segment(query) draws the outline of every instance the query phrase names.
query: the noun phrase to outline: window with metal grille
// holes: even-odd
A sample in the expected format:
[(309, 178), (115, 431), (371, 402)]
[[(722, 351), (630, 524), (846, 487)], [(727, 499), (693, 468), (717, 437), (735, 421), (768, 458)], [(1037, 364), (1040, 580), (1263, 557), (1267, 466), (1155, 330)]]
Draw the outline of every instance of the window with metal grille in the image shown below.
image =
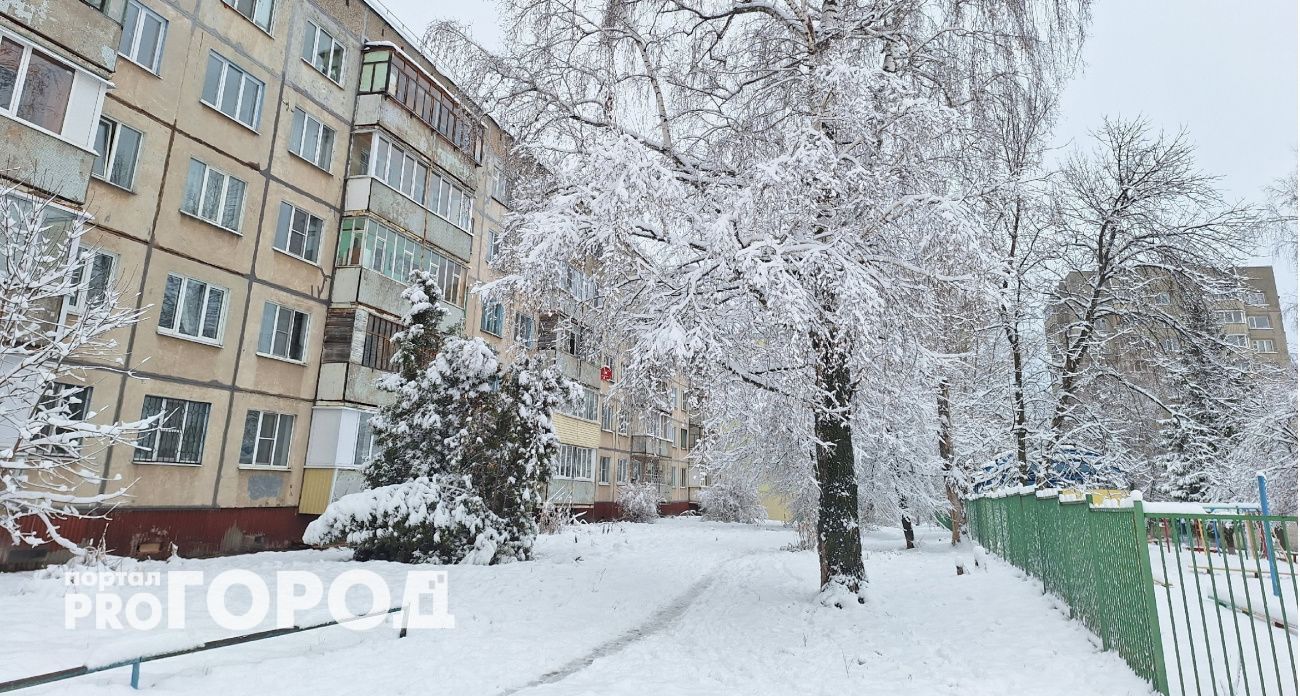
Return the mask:
[(155, 418), (150, 427), (141, 431), (133, 457), (135, 461), (187, 463), (197, 464), (201, 463), (210, 408), (210, 404), (149, 395), (145, 397), (141, 415), (142, 419)]
[(388, 371), (393, 371), (392, 358), (396, 350), (391, 338), (403, 327), (398, 323), (372, 314), (367, 316), (367, 322), (365, 330), (361, 364), (368, 367)]
[(80, 449), (80, 438), (71, 435), (78, 429), (70, 425), (55, 425), (60, 421), (72, 422), (85, 420), (88, 414), (88, 407), (92, 391), (92, 387), (61, 383), (54, 383), (46, 393), (42, 395), (37, 405), (39, 419), (47, 422), (41, 428), (35, 439), (33, 450), (47, 456), (56, 457), (77, 457)]

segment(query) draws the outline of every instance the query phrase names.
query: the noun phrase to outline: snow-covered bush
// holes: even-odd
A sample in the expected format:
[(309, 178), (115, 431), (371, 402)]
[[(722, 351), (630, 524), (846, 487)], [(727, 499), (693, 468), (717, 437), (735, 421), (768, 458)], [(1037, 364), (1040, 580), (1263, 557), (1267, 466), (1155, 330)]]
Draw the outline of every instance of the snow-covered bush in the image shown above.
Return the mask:
[(624, 484), (620, 488), (618, 504), (621, 519), (633, 522), (652, 522), (660, 517), (658, 505), (660, 498), (658, 486), (649, 482)]
[(700, 505), (703, 515), (706, 519), (723, 522), (733, 522), (751, 524), (756, 523), (767, 518), (767, 512), (761, 503), (756, 487), (731, 479), (724, 479), (700, 491)]
[(355, 549), (355, 560), (377, 559), (413, 563), (460, 564), (489, 564), (497, 558), (498, 548), (506, 538), (503, 521), (488, 509), (483, 500), (469, 489), (469, 479), (444, 475), (432, 478), (422, 477), (404, 482), (366, 490), (344, 496), (330, 505), (323, 515), (309, 525), (304, 536), (304, 542), (314, 545), (325, 545), (343, 542)]

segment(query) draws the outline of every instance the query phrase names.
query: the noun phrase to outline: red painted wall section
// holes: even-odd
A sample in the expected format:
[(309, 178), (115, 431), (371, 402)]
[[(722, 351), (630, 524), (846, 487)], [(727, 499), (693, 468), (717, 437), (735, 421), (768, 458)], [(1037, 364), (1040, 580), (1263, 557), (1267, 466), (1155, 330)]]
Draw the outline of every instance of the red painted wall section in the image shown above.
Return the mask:
[[(59, 533), (82, 547), (103, 544), (114, 555), (156, 559), (170, 557), (173, 543), (181, 557), (203, 557), (268, 550), (278, 550), (303, 547), (301, 540), (306, 527), (316, 516), (299, 514), (296, 507), (271, 508), (129, 509), (114, 510), (104, 518), (70, 518), (59, 522)], [(35, 548), (14, 547), (0, 541), (0, 570), (28, 570), (67, 560), (70, 555), (54, 543)], [(620, 517), (616, 502), (602, 502), (574, 512), (586, 512), (580, 519), (586, 522), (612, 521)], [(660, 503), (660, 514), (664, 516), (680, 515), (698, 507), (694, 502)], [(39, 524), (33, 517), (23, 520), (24, 531), (35, 531)]]
[[(301, 547), (302, 535), (307, 525), (315, 516), (298, 514), (296, 507), (268, 508), (138, 509), (120, 509), (107, 514), (107, 518), (76, 518), (61, 520), (58, 526), (60, 534), (81, 545), (97, 545), (102, 541), (111, 554), (144, 558), (164, 558), (171, 555), (173, 543), (182, 557), (202, 557), (245, 552)], [(0, 569), (13, 570), (37, 567), (66, 560), (68, 554), (56, 545), (48, 544), (37, 548), (17, 548), (0, 545)], [(23, 520), (23, 530), (36, 530), (40, 523), (33, 518)]]

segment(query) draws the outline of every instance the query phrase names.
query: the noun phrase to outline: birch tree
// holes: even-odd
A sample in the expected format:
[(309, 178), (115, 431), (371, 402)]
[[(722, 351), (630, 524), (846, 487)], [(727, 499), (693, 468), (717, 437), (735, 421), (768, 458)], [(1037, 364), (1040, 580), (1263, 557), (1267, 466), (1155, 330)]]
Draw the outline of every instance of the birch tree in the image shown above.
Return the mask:
[(52, 542), (80, 557), (86, 550), (58, 532), (61, 519), (103, 515), (98, 510), (125, 494), (121, 483), (110, 488), (96, 469), (95, 454), (109, 445), (130, 442), (133, 433), (148, 423), (103, 423), (87, 402), (89, 390), (85, 388), (95, 374), (120, 370), (120, 348), (112, 334), (140, 320), (141, 310), (119, 308), (121, 293), (105, 275), (95, 273), (91, 257), (80, 245), (89, 225), (83, 216), (8, 188), (0, 191), (0, 525), (2, 536), (15, 545), (38, 545)]
[(802, 441), (813, 454), (818, 497), (818, 546), (824, 602), (840, 605), (864, 601), (854, 434), (882, 427), (870, 419), (881, 405), (858, 409), (860, 386), (881, 374), (874, 360), (890, 352), (918, 312), (932, 318), (928, 288), (950, 279), (934, 271), (933, 258), (973, 249), (964, 203), (970, 195), (951, 174), (965, 154), (963, 118), (987, 84), (1003, 77), (998, 53), (1047, 60), (1061, 40), (1078, 41), (1087, 3), (918, 0), (900, 2), (678, 0), (561, 2), (557, 0), (514, 0), (505, 3), (507, 55), (479, 52), (453, 25), (434, 26), (428, 42), (460, 83), (481, 89), (478, 99), (551, 174), (524, 185), (503, 237), (502, 278), (484, 291), (526, 302), (560, 283), (566, 264), (590, 271), (602, 292), (589, 320), (631, 349), (621, 385), (630, 391), (649, 386), (667, 370), (684, 372), (716, 392), (772, 394), (799, 404), (812, 415)]

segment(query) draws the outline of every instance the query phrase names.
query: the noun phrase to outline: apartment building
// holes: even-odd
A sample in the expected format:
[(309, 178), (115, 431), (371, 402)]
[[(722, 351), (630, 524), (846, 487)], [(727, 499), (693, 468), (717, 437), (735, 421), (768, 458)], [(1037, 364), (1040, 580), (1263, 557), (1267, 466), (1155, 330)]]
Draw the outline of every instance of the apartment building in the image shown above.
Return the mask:
[[(123, 352), (115, 371), (92, 371), (77, 388), (95, 419), (107, 422), (159, 417), (133, 448), (122, 444), (92, 454), (106, 480), (86, 494), (131, 485), (108, 521), (70, 520), (62, 533), (82, 542), (104, 537), (117, 554), (166, 554), (174, 543), (185, 556), (288, 546), (329, 502), (361, 486), (360, 468), (374, 449), (368, 419), (384, 401), (374, 382), (386, 370), (405, 304), (400, 296), (411, 268), (435, 271), (443, 286), (447, 330), (481, 336), (508, 357), (522, 350), (544, 350), (589, 391), (587, 402), (554, 417), (563, 452), (550, 494), (600, 518), (612, 514), (618, 483), (653, 476), (670, 504), (689, 501), (684, 406), (675, 396), (671, 410), (646, 419), (627, 409), (619, 427), (603, 422), (614, 378), (613, 359), (599, 360), (570, 325), (480, 302), (470, 291), (477, 280), (490, 278), (496, 235), (508, 207), (505, 133), (467, 101), (421, 52), (416, 37), (376, 3), (348, 0), (33, 0), (0, 5), (0, 113), (7, 139), (5, 175), (23, 171), (22, 188), (94, 221), (85, 238), (93, 287), (65, 308), (72, 314), (116, 287), (145, 317), (115, 337)], [(576, 293), (595, 291), (578, 273)]]
[(1293, 369), (1285, 329), (1285, 318), (1282, 311), (1273, 268), (1269, 266), (1255, 266), (1237, 269), (1249, 289), (1243, 296), (1233, 301), (1221, 303), (1215, 310), (1217, 322), (1222, 325), (1225, 339), (1236, 346), (1249, 349), (1257, 358), (1284, 370)]
[[(1234, 269), (1243, 286), (1241, 291), (1230, 296), (1207, 298), (1206, 302), (1225, 342), (1247, 351), (1256, 360), (1285, 370), (1293, 369), (1284, 328), (1284, 319), (1272, 266), (1252, 266)], [(1141, 325), (1124, 325), (1123, 318), (1129, 311), (1123, 310), (1098, 319), (1094, 331), (1101, 341), (1099, 355), (1093, 357), (1128, 369), (1141, 370), (1149, 366), (1154, 350), (1166, 355), (1176, 355), (1180, 348), (1178, 337), (1161, 329), (1159, 322), (1145, 322)], [(1168, 279), (1159, 275), (1142, 278), (1126, 295), (1133, 295), (1125, 302), (1144, 302), (1150, 312), (1165, 312), (1177, 317), (1185, 314), (1186, 298), (1180, 297), (1180, 290)], [(1047, 317), (1048, 334), (1058, 351), (1063, 331), (1077, 319), (1065, 305), (1055, 305)], [(1073, 294), (1086, 286), (1087, 276), (1074, 271), (1061, 282), (1064, 294)]]

